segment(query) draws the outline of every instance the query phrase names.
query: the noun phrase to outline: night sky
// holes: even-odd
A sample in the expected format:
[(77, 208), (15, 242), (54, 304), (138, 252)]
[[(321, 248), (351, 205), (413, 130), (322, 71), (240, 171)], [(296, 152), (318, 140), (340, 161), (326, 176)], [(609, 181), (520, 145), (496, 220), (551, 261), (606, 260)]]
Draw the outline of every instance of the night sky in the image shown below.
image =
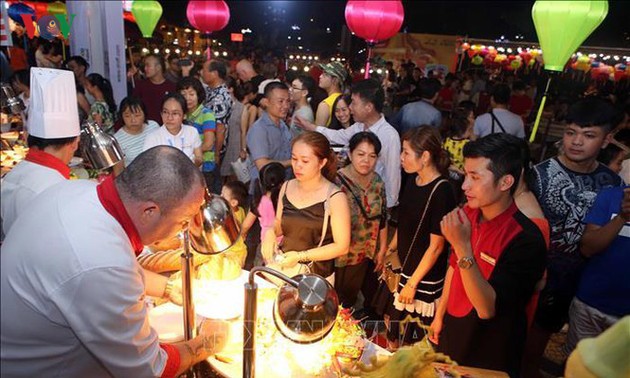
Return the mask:
[[(405, 19), (402, 30), (418, 33), (465, 35), (476, 38), (497, 39), (504, 35), (506, 39), (513, 40), (516, 35), (522, 35), (525, 41), (537, 41), (534, 25), (531, 16), (531, 7), (535, 1), (403, 1), (405, 12)], [(289, 31), (291, 25), (298, 25), (303, 31), (312, 26), (322, 29), (331, 28), (329, 42), (334, 45), (339, 41), (341, 25), (345, 25), (344, 12), (346, 1), (228, 1), (231, 14), (230, 22), (223, 33), (238, 32), (241, 28), (248, 27), (255, 33), (268, 32), (274, 26), (281, 30)], [(601, 26), (586, 40), (585, 45), (630, 48), (630, 1), (624, 0), (609, 1), (609, 12)], [(164, 8), (163, 16), (168, 22), (183, 26), (187, 23), (185, 1), (160, 1)], [(306, 45), (314, 41), (304, 40)]]

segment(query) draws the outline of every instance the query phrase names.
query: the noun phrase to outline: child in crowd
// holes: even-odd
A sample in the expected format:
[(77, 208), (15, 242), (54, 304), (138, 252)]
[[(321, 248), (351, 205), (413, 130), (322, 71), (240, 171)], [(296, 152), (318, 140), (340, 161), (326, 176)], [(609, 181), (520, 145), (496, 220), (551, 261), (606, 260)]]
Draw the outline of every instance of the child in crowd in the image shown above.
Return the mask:
[[(264, 166), (261, 170), (257, 185), (255, 187), (253, 202), (249, 212), (242, 224), (241, 230), (243, 239), (245, 239), (248, 232), (257, 218), (259, 221), (261, 229), (260, 235), (262, 243), (262, 238), (268, 230), (274, 227), (275, 213), (277, 206), (280, 189), (285, 180), (285, 168), (279, 163), (273, 162)], [(253, 266), (262, 265), (262, 257), (260, 252), (260, 248), (258, 248)]]
[[(243, 183), (239, 181), (233, 181), (224, 184), (221, 191), (221, 197), (227, 200), (231, 207), (234, 215), (234, 217), (238, 224), (243, 224), (246, 216), (246, 213), (244, 208), (248, 197), (248, 187)], [(240, 237), (231, 248), (223, 254), (236, 256), (241, 267), (244, 265), (247, 252), (244, 242), (244, 238)]]

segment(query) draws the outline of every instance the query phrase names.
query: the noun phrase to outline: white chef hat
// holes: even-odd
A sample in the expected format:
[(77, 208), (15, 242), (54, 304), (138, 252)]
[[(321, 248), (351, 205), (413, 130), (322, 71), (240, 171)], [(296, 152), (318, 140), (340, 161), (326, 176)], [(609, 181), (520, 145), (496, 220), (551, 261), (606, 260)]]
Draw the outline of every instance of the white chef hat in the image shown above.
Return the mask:
[(80, 135), (80, 130), (77, 99), (75, 81), (73, 72), (56, 69), (33, 67), (30, 71), (30, 105), (27, 125), (28, 133), (36, 137), (47, 139), (74, 137)]

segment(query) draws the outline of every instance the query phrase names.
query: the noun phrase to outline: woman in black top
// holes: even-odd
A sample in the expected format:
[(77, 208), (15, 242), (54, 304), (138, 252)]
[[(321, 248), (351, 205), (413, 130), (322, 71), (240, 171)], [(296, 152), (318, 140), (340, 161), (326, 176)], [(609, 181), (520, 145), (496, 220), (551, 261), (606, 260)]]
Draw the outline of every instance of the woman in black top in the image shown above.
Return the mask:
[(425, 332), (418, 327), (419, 322), (429, 326), (442, 293), (447, 265), (447, 250), (445, 240), (441, 234), (440, 223), (443, 216), (455, 208), (456, 204), (452, 189), (447, 180), (450, 161), (448, 154), (442, 147), (438, 131), (430, 126), (422, 126), (408, 131), (402, 136), (401, 164), (406, 173), (417, 174), (408, 180), (400, 199), (398, 229), (389, 245), (389, 251), (397, 250), (402, 266), (401, 280), (393, 301), (389, 306), (387, 313), (390, 322), (388, 338), (390, 348), (397, 348), (400, 341), (411, 344), (423, 338)]
[[(304, 132), (293, 140), (291, 161), (294, 174), (296, 178), (285, 183), (281, 190), (276, 215), (275, 227), (264, 236), (262, 250), (265, 261), (278, 261), (283, 269), (292, 269), (299, 263), (313, 263), (313, 272), (325, 276), (332, 274), (332, 259), (347, 254), (350, 241), (350, 212), (346, 195), (332, 182), (336, 175), (336, 157), (326, 137), (316, 132)], [(282, 240), (279, 244), (279, 249), (284, 252), (281, 259), (272, 259), (276, 249), (276, 241), (282, 235)], [(327, 201), (329, 217), (323, 239), (322, 234)]]

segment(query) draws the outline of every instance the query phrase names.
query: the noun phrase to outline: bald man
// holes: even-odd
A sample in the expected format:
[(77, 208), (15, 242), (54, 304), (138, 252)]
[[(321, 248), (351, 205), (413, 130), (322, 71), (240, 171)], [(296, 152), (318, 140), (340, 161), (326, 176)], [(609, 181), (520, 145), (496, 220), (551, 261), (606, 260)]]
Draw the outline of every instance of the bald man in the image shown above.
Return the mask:
[(260, 84), (264, 79), (264, 77), (256, 72), (251, 62), (246, 59), (242, 59), (237, 63), (236, 68), (236, 73), (239, 80), (243, 83), (248, 82), (253, 82), (254, 88), (258, 88)]

